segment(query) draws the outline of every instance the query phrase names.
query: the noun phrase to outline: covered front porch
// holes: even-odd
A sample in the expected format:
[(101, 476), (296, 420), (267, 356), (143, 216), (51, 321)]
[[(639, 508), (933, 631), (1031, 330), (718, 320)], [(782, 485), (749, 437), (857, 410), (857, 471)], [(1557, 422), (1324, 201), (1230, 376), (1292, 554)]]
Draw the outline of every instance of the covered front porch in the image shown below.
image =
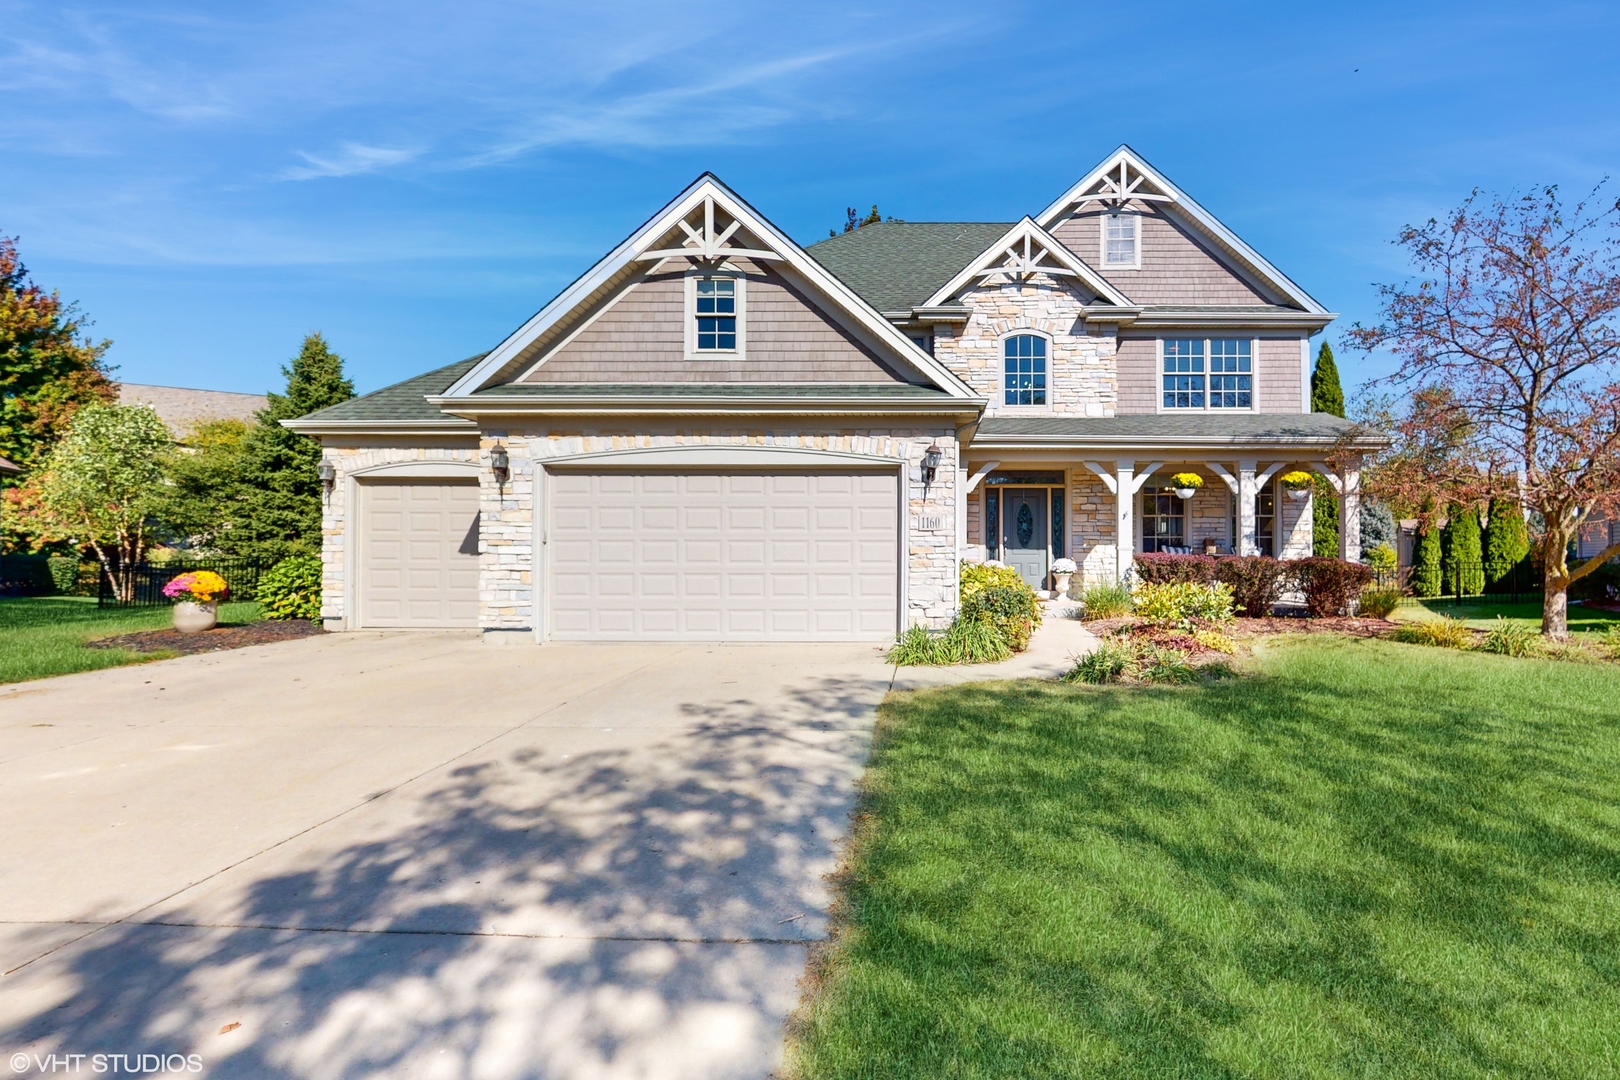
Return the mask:
[[(1061, 557), (1074, 560), (1077, 584), (1121, 581), (1139, 552), (1232, 554), (1301, 558), (1313, 554), (1313, 495), (1287, 490), (1278, 478), (1296, 469), (1322, 475), (1339, 495), (1339, 557), (1354, 561), (1360, 558), (1360, 458), (1337, 448), (1331, 465), (1325, 453), (1334, 442), (1326, 432), (1302, 439), (1251, 439), (1236, 445), (1165, 445), (1165, 439), (1121, 445), (1098, 440), (1091, 445), (1031, 445), (1033, 438), (998, 430), (988, 420), (962, 459), (966, 512), (959, 516), (963, 557), (972, 560), (994, 559), (1014, 567), (1038, 590), (1051, 587), (1051, 564)], [(1203, 482), (1188, 496), (1171, 481), (1177, 473), (1195, 473)], [(1277, 419), (1313, 421), (1315, 416)]]

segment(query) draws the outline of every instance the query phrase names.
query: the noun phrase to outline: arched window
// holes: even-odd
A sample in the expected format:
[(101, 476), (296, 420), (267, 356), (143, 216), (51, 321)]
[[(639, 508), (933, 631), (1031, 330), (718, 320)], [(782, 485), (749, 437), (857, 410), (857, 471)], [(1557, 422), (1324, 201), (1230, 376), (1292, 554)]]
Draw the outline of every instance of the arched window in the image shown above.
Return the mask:
[(1045, 338), (1031, 333), (1007, 337), (1004, 342), (1004, 405), (1041, 406), (1047, 405), (1047, 343)]

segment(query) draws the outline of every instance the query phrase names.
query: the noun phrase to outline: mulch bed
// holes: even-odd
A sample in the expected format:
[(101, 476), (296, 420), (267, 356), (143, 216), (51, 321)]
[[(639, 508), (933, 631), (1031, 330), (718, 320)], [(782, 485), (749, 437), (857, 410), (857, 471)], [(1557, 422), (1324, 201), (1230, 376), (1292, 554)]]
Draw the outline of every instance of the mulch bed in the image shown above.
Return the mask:
[(264, 620), (240, 625), (221, 625), (200, 633), (186, 634), (170, 629), (126, 634), (92, 640), (86, 643), (89, 648), (123, 649), (144, 653), (167, 652), (189, 654), (226, 650), (311, 636), (324, 633), (319, 624), (305, 620)]
[[(1388, 633), (1397, 625), (1387, 620), (1338, 616), (1329, 618), (1311, 618), (1284, 615), (1261, 618), (1238, 618), (1218, 628), (1224, 633), (1237, 637), (1243, 637), (1285, 633), (1334, 633), (1362, 637), (1376, 637)], [(1124, 627), (1136, 626), (1140, 621), (1133, 616), (1086, 621), (1087, 628), (1100, 637), (1105, 637)]]

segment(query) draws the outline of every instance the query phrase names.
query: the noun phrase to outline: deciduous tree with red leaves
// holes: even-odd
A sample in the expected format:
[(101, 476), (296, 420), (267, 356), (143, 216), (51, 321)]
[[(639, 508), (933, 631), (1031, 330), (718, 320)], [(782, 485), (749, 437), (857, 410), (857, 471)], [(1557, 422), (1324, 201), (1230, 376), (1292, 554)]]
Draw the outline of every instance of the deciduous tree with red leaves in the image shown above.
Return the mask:
[(1375, 495), (1410, 506), (1472, 505), (1505, 492), (1541, 517), (1539, 549), (1545, 576), (1542, 633), (1566, 640), (1568, 587), (1620, 552), (1620, 543), (1571, 568), (1566, 554), (1584, 516), (1620, 512), (1620, 245), (1620, 204), (1600, 198), (1601, 189), (1567, 209), (1553, 186), (1513, 200), (1485, 199), (1477, 191), (1446, 219), (1403, 229), (1398, 240), (1413, 261), (1416, 281), (1380, 287), (1384, 320), (1376, 327), (1353, 326), (1349, 336), (1365, 350), (1389, 349), (1402, 363), (1388, 383), (1411, 392), (1408, 409), (1395, 425), (1401, 439), (1392, 455), (1371, 472), (1367, 486)]

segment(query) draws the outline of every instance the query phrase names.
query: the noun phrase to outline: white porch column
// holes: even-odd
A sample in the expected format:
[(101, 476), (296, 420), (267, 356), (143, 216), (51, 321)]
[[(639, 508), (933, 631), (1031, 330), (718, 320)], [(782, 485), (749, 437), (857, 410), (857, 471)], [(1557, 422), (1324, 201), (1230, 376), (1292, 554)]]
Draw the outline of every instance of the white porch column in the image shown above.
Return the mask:
[(1360, 535), (1360, 481), (1359, 458), (1338, 470), (1340, 498), (1339, 519), (1339, 553), (1341, 559), (1352, 562), (1360, 562), (1362, 551)]
[(1257, 493), (1256, 474), (1258, 463), (1255, 459), (1241, 459), (1238, 463), (1239, 468), (1237, 496), (1238, 506), (1238, 528), (1237, 549), (1239, 554), (1249, 556), (1259, 554), (1256, 539), (1256, 497)]
[(1122, 582), (1133, 564), (1134, 558), (1134, 498), (1137, 488), (1134, 477), (1135, 460), (1116, 460), (1115, 490), (1117, 511), (1116, 522), (1116, 578)]

